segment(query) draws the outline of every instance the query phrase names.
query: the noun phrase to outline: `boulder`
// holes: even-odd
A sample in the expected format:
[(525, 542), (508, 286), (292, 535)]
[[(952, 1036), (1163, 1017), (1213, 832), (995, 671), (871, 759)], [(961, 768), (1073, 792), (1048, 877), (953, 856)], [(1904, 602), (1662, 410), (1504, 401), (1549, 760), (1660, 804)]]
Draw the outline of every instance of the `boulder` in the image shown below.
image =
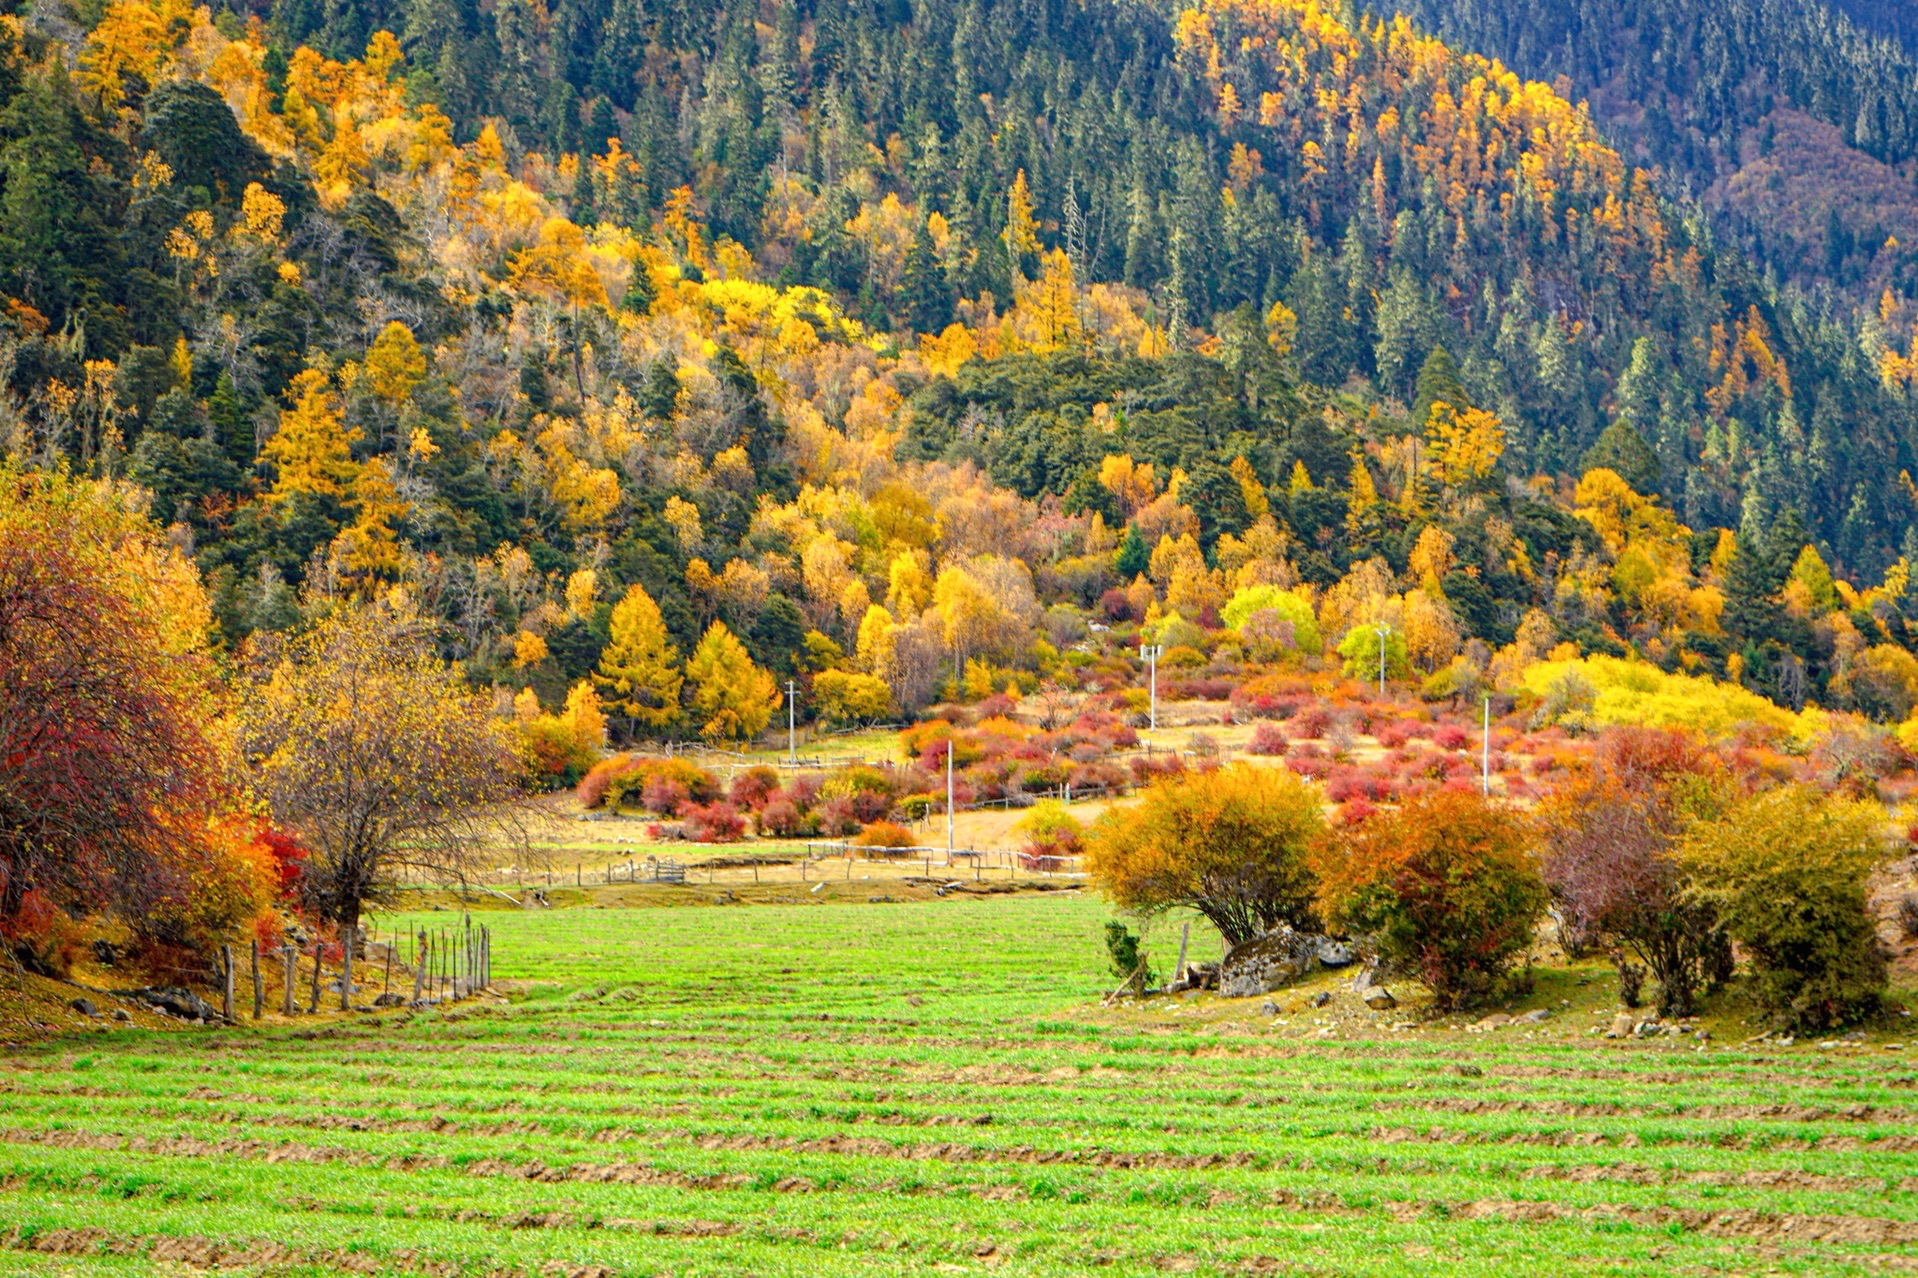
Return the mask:
[(1264, 994), (1309, 974), (1319, 963), (1318, 952), (1323, 938), (1281, 926), (1234, 948), (1219, 967), (1218, 990), (1223, 997), (1250, 997)]
[(1526, 1012), (1512, 1018), (1511, 1024), (1541, 1024), (1550, 1018), (1551, 1014), (1549, 1009), (1540, 1008)]
[(112, 1019), (118, 1022), (130, 1022), (132, 1019), (131, 1014), (124, 1009), (120, 1008), (115, 1008), (111, 1014)]
[(149, 1006), (166, 1013), (190, 1021), (200, 1021), (218, 1019), (219, 1011), (188, 990), (176, 987), (155, 987), (132, 991), (133, 996)]
[(1629, 1037), (1636, 1031), (1638, 1020), (1629, 1012), (1619, 1012), (1615, 1016), (1607, 1036), (1615, 1038)]
[(76, 997), (70, 1001), (69, 1006), (74, 1011), (88, 1017), (95, 1017), (99, 1015), (97, 1007), (88, 999), (84, 997)]
[(1318, 942), (1316, 954), (1319, 963), (1328, 968), (1344, 968), (1358, 961), (1358, 954), (1349, 944), (1322, 937)]
[(1372, 985), (1363, 993), (1363, 1001), (1368, 1008), (1375, 1011), (1388, 1010), (1398, 1007), (1393, 995), (1383, 986)]
[(373, 1000), (372, 1006), (376, 1008), (391, 1008), (404, 1006), (407, 1000), (403, 995), (392, 992), (382, 994)]
[(1331, 994), (1327, 991), (1322, 990), (1312, 995), (1308, 1002), (1312, 1008), (1323, 1008), (1331, 1002)]

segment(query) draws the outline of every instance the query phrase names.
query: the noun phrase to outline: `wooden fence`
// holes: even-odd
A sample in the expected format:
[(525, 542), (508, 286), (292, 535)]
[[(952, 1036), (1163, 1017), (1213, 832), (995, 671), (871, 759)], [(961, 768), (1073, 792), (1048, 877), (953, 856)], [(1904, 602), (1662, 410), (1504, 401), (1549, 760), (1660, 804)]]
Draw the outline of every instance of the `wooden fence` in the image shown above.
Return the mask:
[[(469, 917), (459, 927), (425, 930), (403, 938), (389, 935), (383, 942), (374, 928), (362, 941), (349, 932), (341, 939), (336, 981), (326, 980), (326, 943), (315, 940), (310, 952), (287, 941), (276, 950), (266, 950), (254, 939), (246, 977), (252, 997), (252, 1018), (264, 1017), (268, 969), (276, 963), (280, 967), (281, 1015), (318, 1014), (325, 995), (337, 990), (340, 1011), (366, 1007), (369, 995), (375, 1006), (456, 1002), (487, 990), (491, 983), (492, 936), (489, 926), (473, 924)], [(236, 994), (241, 992), (239, 967), (232, 945), (222, 945), (219, 978), (223, 1016), (234, 1021)], [(396, 967), (403, 988), (410, 984), (411, 993), (394, 994), (393, 981)]]

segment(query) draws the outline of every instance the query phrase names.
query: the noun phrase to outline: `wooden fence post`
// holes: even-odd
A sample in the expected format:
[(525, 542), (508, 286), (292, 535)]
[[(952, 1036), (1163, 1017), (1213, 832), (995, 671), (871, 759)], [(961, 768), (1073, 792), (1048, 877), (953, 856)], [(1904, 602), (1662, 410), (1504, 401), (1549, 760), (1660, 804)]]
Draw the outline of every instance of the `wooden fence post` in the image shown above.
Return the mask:
[(295, 990), (297, 982), (296, 963), (296, 950), (290, 941), (283, 941), (281, 952), (283, 971), (283, 1015), (290, 1018), (296, 1014), (296, 1001)]
[(235, 978), (232, 945), (223, 943), (221, 947), (222, 963), (222, 1015), (229, 1024), (233, 1021), (233, 1002)]
[(354, 951), (355, 929), (349, 929), (342, 932), (342, 972), (340, 986), (340, 1007), (342, 1011), (351, 1011), (352, 977)]
[(311, 988), (310, 1004), (308, 1010), (309, 1014), (317, 1014), (320, 1002), (323, 949), (323, 943), (316, 937), (314, 953), (314, 967)]
[(422, 1001), (426, 969), (427, 945), (427, 934), (423, 929), (418, 935), (414, 979), (413, 1002), (417, 1004)]
[(259, 940), (256, 935), (251, 942), (251, 973), (253, 989), (253, 1018), (257, 1021), (263, 1018), (264, 996), (264, 989), (261, 968), (261, 948)]

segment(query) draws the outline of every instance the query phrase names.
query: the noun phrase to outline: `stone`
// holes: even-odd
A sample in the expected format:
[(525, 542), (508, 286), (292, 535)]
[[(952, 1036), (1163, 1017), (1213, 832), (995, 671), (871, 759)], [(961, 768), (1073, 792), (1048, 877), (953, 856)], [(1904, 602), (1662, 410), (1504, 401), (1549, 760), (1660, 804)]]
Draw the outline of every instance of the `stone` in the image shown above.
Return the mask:
[(1620, 1012), (1615, 1015), (1611, 1028), (1608, 1032), (1608, 1037), (1618, 1038), (1629, 1037), (1634, 1033), (1637, 1027), (1637, 1020), (1630, 1012)]
[(1510, 1015), (1501, 1012), (1490, 1014), (1471, 1025), (1470, 1029), (1476, 1031), (1483, 1032), (1495, 1030), (1511, 1023), (1513, 1019)]
[(187, 1021), (204, 1021), (218, 1019), (219, 1013), (215, 1008), (186, 989), (175, 987), (152, 987), (132, 991), (133, 996), (149, 1006)]
[(1483, 1077), (1483, 1071), (1481, 1067), (1475, 1064), (1460, 1062), (1453, 1066), (1454, 1072), (1460, 1076), (1474, 1078)]
[(1349, 966), (1358, 961), (1358, 955), (1350, 945), (1327, 938), (1322, 938), (1317, 944), (1316, 955), (1319, 963), (1328, 968), (1341, 968)]
[(1369, 1009), (1376, 1011), (1397, 1008), (1397, 1001), (1389, 991), (1382, 986), (1375, 985), (1366, 990), (1362, 998)]
[(1318, 967), (1323, 946), (1332, 943), (1314, 934), (1297, 932), (1282, 925), (1234, 948), (1219, 966), (1218, 989), (1223, 997), (1251, 997), (1266, 993), (1304, 977)]
[(99, 1015), (97, 1007), (88, 999), (84, 997), (76, 997), (70, 1001), (69, 1005), (72, 1010), (88, 1017), (95, 1017)]
[(1547, 1021), (1551, 1015), (1550, 1009), (1540, 1008), (1523, 1013), (1511, 1019), (1512, 1024), (1538, 1024)]
[(1260, 1004), (1259, 1014), (1263, 1016), (1277, 1016), (1280, 1010), (1275, 1001), (1268, 999)]
[(404, 1006), (407, 1000), (403, 995), (391, 991), (380, 995), (373, 1000), (372, 1004), (373, 1008), (394, 1008)]
[(124, 1009), (116, 1008), (111, 1014), (111, 1018), (117, 1022), (131, 1022), (132, 1019), (131, 1014)]
[(1314, 1008), (1322, 1008), (1328, 1005), (1331, 1000), (1330, 992), (1321, 990), (1310, 997), (1308, 1001), (1309, 1005)]

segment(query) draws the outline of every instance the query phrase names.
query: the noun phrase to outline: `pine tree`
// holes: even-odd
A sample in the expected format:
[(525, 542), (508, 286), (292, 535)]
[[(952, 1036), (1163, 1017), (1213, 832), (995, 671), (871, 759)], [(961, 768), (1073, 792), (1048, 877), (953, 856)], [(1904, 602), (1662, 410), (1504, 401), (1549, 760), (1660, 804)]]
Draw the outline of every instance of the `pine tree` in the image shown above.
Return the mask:
[(1128, 525), (1126, 533), (1118, 549), (1114, 567), (1121, 578), (1129, 582), (1148, 569), (1150, 558), (1150, 550), (1136, 525)]
[(613, 611), (611, 622), (611, 641), (602, 652), (594, 683), (609, 693), (608, 703), (614, 712), (629, 718), (648, 731), (659, 732), (674, 725), (681, 717), (680, 694), (683, 682), (676, 647), (670, 642), (659, 607), (641, 585), (633, 584)]
[(952, 321), (953, 307), (952, 290), (943, 265), (934, 247), (928, 225), (921, 222), (904, 264), (903, 289), (908, 321), (915, 332), (939, 334)]
[(1436, 401), (1445, 401), (1461, 412), (1472, 405), (1458, 378), (1457, 367), (1449, 351), (1442, 345), (1434, 345), (1416, 377), (1412, 417), (1413, 425), (1423, 428), (1429, 418), (1432, 404)]
[(703, 720), (699, 732), (709, 740), (737, 740), (753, 738), (768, 724), (776, 698), (776, 689), (771, 674), (753, 662), (744, 647), (723, 622), (715, 621), (708, 629), (689, 662), (687, 672), (695, 684), (693, 702), (696, 712)]

